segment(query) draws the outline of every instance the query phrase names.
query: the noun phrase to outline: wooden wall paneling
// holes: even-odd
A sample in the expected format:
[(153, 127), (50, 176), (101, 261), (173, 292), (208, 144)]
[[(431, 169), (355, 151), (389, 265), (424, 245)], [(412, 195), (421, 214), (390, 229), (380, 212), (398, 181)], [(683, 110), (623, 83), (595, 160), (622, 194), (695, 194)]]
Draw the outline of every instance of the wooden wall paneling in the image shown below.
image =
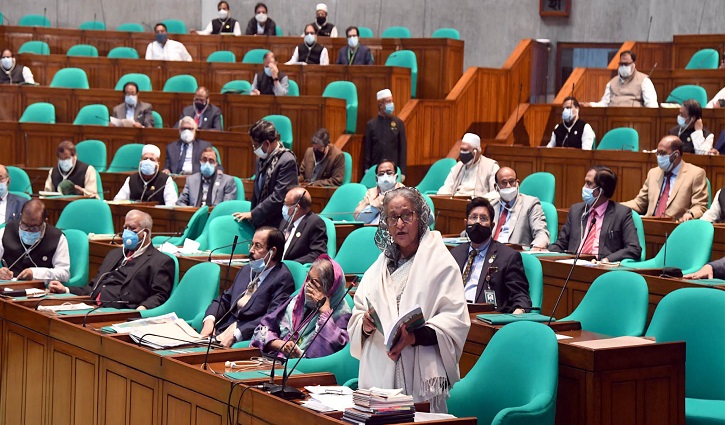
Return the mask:
[(640, 108), (635, 112), (630, 110), (631, 108), (606, 108), (606, 114), (607, 118), (606, 131), (597, 134), (597, 140), (601, 140), (605, 133), (615, 128), (624, 127), (629, 127), (633, 128), (638, 132), (639, 138), (639, 150), (647, 149), (648, 150), (655, 149), (661, 137), (667, 133), (662, 133), (658, 126), (658, 117), (661, 112), (659, 109), (647, 108)]
[(684, 69), (694, 53), (699, 50), (706, 48), (711, 48), (722, 52), (722, 48), (725, 43), (725, 34), (694, 34), (690, 35), (673, 35), (673, 68), (678, 69)]
[[(672, 69), (672, 51), (673, 43), (669, 42), (634, 42), (630, 49), (637, 55), (636, 66), (637, 70), (646, 74), (657, 73), (661, 70)], [(617, 54), (614, 59), (618, 60), (619, 56)]]
[[(151, 60), (144, 60), (145, 50), (139, 52), (141, 59), (110, 59), (113, 69), (113, 78), (110, 85), (103, 85), (108, 88), (115, 88), (116, 83), (123, 75), (131, 73), (141, 73), (147, 75), (151, 81), (153, 91), (162, 91), (165, 81), (165, 61)], [(139, 99), (143, 100), (146, 94), (141, 92)]]
[(227, 410), (227, 406), (217, 401), (201, 396), (196, 393), (166, 381), (162, 383), (162, 391), (161, 395), (164, 415), (161, 423), (164, 425), (223, 425), (228, 423)]
[(454, 122), (452, 130), (454, 134), (460, 134), (459, 138), (466, 132), (473, 122), (477, 122), (478, 110), (480, 106), (477, 96), (479, 92), (478, 88), (479, 80), (478, 76), (479, 68), (469, 67), (446, 98), (447, 101), (453, 102), (453, 108), (454, 112), (453, 117)]
[(98, 407), (99, 413), (98, 422), (109, 425), (157, 425), (161, 423), (160, 397), (161, 385), (158, 379), (144, 373), (103, 357), (100, 362), (100, 377)]
[(91, 425), (97, 423), (98, 389), (98, 376), (99, 356), (90, 352), (51, 338), (49, 342), (49, 378), (48, 407), (49, 423), (56, 424), (86, 424)]
[(335, 146), (348, 153), (352, 156), (353, 161), (352, 170), (352, 182), (358, 182), (362, 179), (364, 171), (363, 169), (364, 165), (363, 140), (364, 135), (358, 134), (353, 135), (347, 134), (343, 134), (334, 142)]
[(489, 69), (479, 69), (478, 76), (479, 77), (477, 99), (479, 101), (477, 122), (479, 127), (479, 135), (483, 138), (494, 138), (499, 131), (501, 126), (510, 115), (507, 86), (508, 82), (506, 71), (499, 69)]
[[(68, 123), (72, 122), (78, 110), (73, 109), (72, 89), (62, 89), (58, 88), (50, 89), (45, 87), (33, 86), (23, 86), (21, 92), (19, 93), (21, 101), (20, 109), (17, 113), (18, 119), (27, 106), (34, 103), (41, 102), (51, 103), (55, 106), (56, 118), (56, 123)], [(11, 88), (4, 88), (3, 91), (9, 91), (14, 90)]]
[(517, 105), (521, 103), (527, 103), (531, 93), (531, 72), (533, 51), (537, 42), (532, 39), (522, 39), (503, 65), (502, 69), (509, 71), (508, 75), (509, 79), (506, 88), (506, 94), (504, 111), (507, 114)]

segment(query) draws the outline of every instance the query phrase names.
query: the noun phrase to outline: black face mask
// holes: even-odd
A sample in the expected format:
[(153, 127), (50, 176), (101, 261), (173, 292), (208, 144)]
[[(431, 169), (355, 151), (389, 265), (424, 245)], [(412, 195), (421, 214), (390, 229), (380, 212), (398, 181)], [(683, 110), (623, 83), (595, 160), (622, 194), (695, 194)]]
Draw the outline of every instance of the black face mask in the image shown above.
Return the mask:
[(325, 151), (318, 151), (313, 149), (313, 152), (316, 160), (319, 161), (324, 158)]
[(198, 110), (196, 111), (201, 111), (206, 107), (206, 103), (204, 102), (194, 102), (195, 108)]
[(480, 223), (474, 223), (466, 226), (466, 231), (470, 240), (474, 243), (479, 244), (483, 243), (491, 237), (491, 227), (481, 225)]
[(326, 17), (322, 16), (318, 16), (317, 18), (316, 16), (316, 21), (319, 26), (323, 26), (326, 22)]
[(459, 154), (459, 158), (463, 164), (467, 164), (473, 159), (474, 155), (475, 154), (471, 151), (472, 152), (462, 152)]

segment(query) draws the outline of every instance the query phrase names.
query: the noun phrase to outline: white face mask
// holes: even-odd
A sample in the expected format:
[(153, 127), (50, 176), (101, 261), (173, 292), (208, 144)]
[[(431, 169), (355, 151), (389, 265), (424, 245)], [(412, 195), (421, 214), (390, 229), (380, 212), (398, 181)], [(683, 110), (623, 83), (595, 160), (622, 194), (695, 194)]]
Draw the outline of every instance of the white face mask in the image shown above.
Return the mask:
[(2, 68), (9, 69), (13, 66), (13, 58), (11, 57), (5, 57), (1, 59)]
[(620, 65), (618, 71), (621, 78), (625, 79), (629, 78), (632, 74), (633, 73), (632, 69), (632, 65), (622, 65), (621, 67)]
[(353, 49), (357, 47), (359, 43), (359, 40), (358, 36), (352, 36), (348, 38), (348, 43), (349, 47)]
[(305, 34), (304, 40), (306, 44), (311, 46), (312, 45), (315, 43), (316, 39), (315, 40), (315, 35), (311, 34), (307, 34), (306, 36)]
[(518, 188), (519, 187), (515, 186), (514, 187), (510, 187), (501, 189), (499, 189), (499, 193), (502, 200), (506, 202), (510, 202), (515, 199), (516, 199), (518, 192)]
[(268, 155), (268, 153), (264, 152), (262, 149), (262, 145), (261, 145), (256, 149), (254, 150), (254, 154), (258, 157), (262, 159), (266, 159)]
[(219, 19), (223, 20), (227, 18), (229, 16), (229, 12), (227, 10), (221, 9), (219, 10), (218, 11), (218, 15)]
[(386, 192), (394, 188), (396, 183), (397, 178), (395, 174), (391, 175), (385, 174), (385, 175), (377, 177), (377, 183), (379, 188), (381, 192)]
[(194, 139), (194, 133), (192, 130), (186, 129), (181, 132), (180, 135), (181, 140), (185, 142), (186, 143), (191, 143)]
[(255, 17), (256, 21), (261, 24), (265, 23), (267, 20), (267, 14), (265, 13), (259, 13), (255, 15)]
[(58, 161), (59, 167), (64, 173), (66, 173), (72, 169), (73, 165), (73, 161), (72, 157), (67, 159), (63, 159)]

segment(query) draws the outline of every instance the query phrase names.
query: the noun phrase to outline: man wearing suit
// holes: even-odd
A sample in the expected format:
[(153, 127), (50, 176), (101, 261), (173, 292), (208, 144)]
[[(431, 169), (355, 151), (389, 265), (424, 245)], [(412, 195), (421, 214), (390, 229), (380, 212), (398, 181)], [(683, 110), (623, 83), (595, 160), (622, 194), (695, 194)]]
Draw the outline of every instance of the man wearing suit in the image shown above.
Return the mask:
[(154, 308), (164, 303), (168, 298), (172, 289), (175, 270), (174, 261), (167, 255), (155, 249), (151, 243), (152, 216), (138, 210), (131, 210), (126, 214), (122, 239), (123, 247), (109, 252), (100, 267), (96, 278), (84, 287), (66, 287), (58, 281), (52, 281), (49, 286), (51, 292), (90, 296), (97, 304), (119, 308), (132, 308), (142, 310)]
[(465, 295), (469, 302), (494, 304), (498, 312), (519, 314), (532, 307), (529, 291), (529, 287), (520, 253), (492, 239), (491, 235), (493, 225), (494, 209), (485, 198), (476, 197), (467, 206), (465, 224), (470, 243), (461, 244), (450, 251), (462, 271)]
[(0, 224), (11, 222), (20, 218), (23, 205), (28, 201), (25, 198), (9, 193), (10, 177), (7, 169), (4, 165), (0, 164)]
[(538, 198), (519, 193), (519, 182), (515, 171), (507, 166), (499, 169), (495, 176), (496, 181), (495, 187), (500, 196), (492, 202), (495, 212), (494, 222), (496, 226), (493, 232), (493, 237), (497, 242), (516, 244), (524, 246), (531, 246), (531, 250), (541, 250), (546, 249), (550, 242), (550, 237), (545, 216)]
[(202, 130), (214, 130), (223, 131), (221, 109), (209, 102), (209, 91), (204, 86), (200, 86), (195, 93), (193, 104), (184, 108), (182, 113), (182, 117), (191, 117), (196, 123), (198, 128)]
[(712, 261), (703, 266), (700, 270), (692, 274), (684, 276), (685, 279), (725, 279), (725, 257)]
[(275, 311), (280, 305), (286, 301), (294, 290), (294, 280), (288, 268), (281, 262), (285, 243), (284, 236), (277, 228), (263, 227), (256, 230), (250, 245), (249, 256), (250, 262), (239, 271), (232, 286), (212, 302), (206, 311), (201, 336), (205, 337), (216, 333), (216, 339), (227, 348), (236, 342), (250, 339), (254, 330), (264, 316)]
[(637, 197), (622, 204), (643, 215), (659, 217), (665, 216), (684, 221), (702, 216), (707, 209), (707, 183), (705, 171), (701, 168), (685, 162), (682, 158), (683, 152), (683, 143), (677, 136), (669, 135), (661, 139), (656, 150), (658, 167), (651, 169), (648, 173), (647, 178)]
[(343, 184), (345, 172), (345, 157), (342, 151), (335, 146), (330, 144), (330, 135), (328, 130), (324, 128), (320, 128), (314, 134), (311, 139), (312, 146), (307, 149), (301, 162), (299, 168), (299, 180), (301, 184), (308, 184), (312, 186), (339, 186)]
[(557, 241), (548, 247), (549, 251), (575, 253), (579, 251), (582, 242), (581, 253), (593, 255), (603, 262), (616, 262), (627, 258), (640, 260), (641, 249), (632, 217), (632, 213), (630, 209), (610, 200), (616, 187), (617, 177), (615, 173), (606, 167), (595, 165), (588, 170), (585, 179), (585, 184), (582, 190), (583, 202), (575, 204), (570, 208), (566, 222), (559, 233)]
[(460, 153), (459, 160), (449, 173), (443, 185), (438, 191), (438, 195), (478, 197), (489, 197), (494, 196), (495, 175), (499, 168), (498, 164), (495, 160), (485, 157), (482, 153), (479, 135), (471, 133), (465, 133), (460, 142)]
[(348, 45), (340, 49), (336, 63), (340, 65), (374, 65), (374, 60), (370, 50), (367, 46), (359, 44), (359, 29), (355, 26), (351, 26), (347, 28), (346, 33)]
[(301, 187), (294, 187), (286, 195), (282, 209), (283, 220), (279, 227), (286, 239), (283, 259), (292, 260), (303, 264), (311, 263), (321, 255), (327, 253), (328, 237), (324, 221), (316, 214), (311, 211), (312, 201), (309, 192)]
[(201, 159), (200, 172), (193, 174), (186, 179), (185, 185), (175, 205), (197, 207), (206, 206), (213, 207), (224, 201), (237, 199), (237, 190), (235, 182), (232, 176), (228, 176), (217, 170), (218, 163), (216, 153), (213, 148), (208, 147), (201, 153)]
[[(138, 86), (135, 82), (127, 82), (124, 86), (124, 103), (115, 106), (113, 110), (113, 117), (120, 120), (126, 119), (133, 122), (133, 126), (137, 128), (145, 128), (143, 127), (154, 128), (153, 113), (152, 115), (153, 108), (151, 104), (139, 101), (138, 96), (139, 91)], [(112, 122), (108, 125), (115, 126)]]
[(162, 172), (166, 174), (194, 174), (200, 172), (201, 158), (202, 152), (207, 148), (213, 147), (209, 142), (196, 138), (197, 127), (195, 121), (189, 117), (183, 117), (179, 123), (179, 129), (180, 137), (177, 141), (169, 143), (166, 147), (166, 156), (165, 165)]

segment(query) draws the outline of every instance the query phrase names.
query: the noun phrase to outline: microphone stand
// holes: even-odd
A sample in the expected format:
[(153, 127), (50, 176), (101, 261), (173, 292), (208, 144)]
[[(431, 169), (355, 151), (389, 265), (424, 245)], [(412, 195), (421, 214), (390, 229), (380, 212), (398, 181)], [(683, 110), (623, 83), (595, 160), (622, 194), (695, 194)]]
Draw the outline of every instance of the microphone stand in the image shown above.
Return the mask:
[(124, 297), (129, 294), (126, 292), (120, 296), (115, 299), (110, 301), (102, 302), (98, 305), (84, 314), (83, 322), (82, 327), (87, 327), (87, 322), (88, 316), (97, 310), (103, 307), (111, 304), (116, 303), (128, 304), (128, 301), (123, 301), (120, 299)]
[[(236, 241), (231, 244), (220, 246), (213, 249), (210, 252), (207, 259), (207, 262), (211, 262), (213, 253), (218, 250), (223, 248), (232, 247), (232, 254), (233, 256), (234, 247), (239, 244), (246, 243), (250, 242), (252, 240), (245, 240), (241, 242), (237, 242), (238, 236), (238, 235), (235, 236), (235, 240)], [(231, 256), (230, 258), (230, 265), (231, 263)]]
[[(207, 371), (208, 363), (208, 358), (217, 323), (221, 322), (221, 318), (220, 321), (215, 323), (212, 330), (212, 334), (209, 335), (209, 339), (205, 356), (203, 364), (203, 369)], [(233, 258), (235, 248), (238, 241), (238, 235), (235, 235), (233, 244), (232, 245), (232, 249), (230, 255), (228, 266), (225, 278), (225, 283), (228, 278), (229, 272)], [(233, 302), (231, 306), (226, 314), (222, 316), (222, 320), (235, 307)], [(216, 313), (218, 316), (221, 305), (221, 301), (219, 299)], [(211, 253), (210, 258), (211, 260)]]

